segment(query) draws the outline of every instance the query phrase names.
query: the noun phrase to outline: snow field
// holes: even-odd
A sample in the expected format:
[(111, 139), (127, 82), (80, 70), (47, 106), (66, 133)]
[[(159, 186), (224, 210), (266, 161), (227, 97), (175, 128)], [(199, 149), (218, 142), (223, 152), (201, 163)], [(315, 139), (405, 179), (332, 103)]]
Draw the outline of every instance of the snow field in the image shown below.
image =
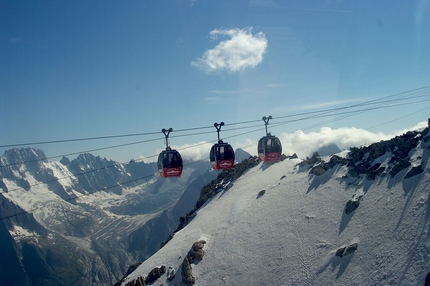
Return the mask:
[[(392, 285), (420, 285), (429, 269), (427, 258), (430, 253), (428, 234), (428, 172), (405, 180), (401, 180), (408, 170), (403, 170), (392, 179), (387, 176), (371, 181), (365, 179), (345, 178), (346, 167), (337, 167), (318, 177), (309, 174), (306, 166), (299, 169), (296, 165), (301, 160), (287, 160), (268, 167), (260, 165), (248, 171), (236, 181), (231, 189), (219, 193), (197, 212), (197, 216), (166, 245), (129, 276), (123, 285), (134, 278), (146, 275), (155, 267), (163, 265), (173, 267), (180, 277), (180, 264), (192, 245), (202, 237), (209, 238), (204, 248), (206, 253), (202, 261), (192, 265), (197, 285)], [(344, 211), (346, 203), (354, 194), (363, 194), (359, 207), (348, 216)], [(341, 258), (334, 255), (337, 249), (358, 242), (358, 249), (353, 253)], [(155, 284), (168, 283), (163, 276)], [(260, 190), (265, 190), (264, 195), (258, 196)], [(179, 276), (171, 283), (181, 281)]]

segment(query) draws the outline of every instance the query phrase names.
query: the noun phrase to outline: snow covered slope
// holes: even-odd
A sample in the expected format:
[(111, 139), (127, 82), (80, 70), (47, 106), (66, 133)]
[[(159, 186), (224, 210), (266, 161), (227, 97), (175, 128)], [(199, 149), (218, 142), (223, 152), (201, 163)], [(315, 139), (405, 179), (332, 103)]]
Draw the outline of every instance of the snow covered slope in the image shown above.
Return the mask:
[[(302, 161), (298, 159), (287, 160), (268, 166), (262, 163), (248, 171), (234, 182), (233, 187), (220, 192), (197, 211), (196, 217), (155, 254), (144, 262), (121, 283), (125, 285), (142, 276), (146, 277), (155, 268), (164, 265), (168, 271), (150, 285), (175, 285), (182, 281), (183, 271), (181, 266), (194, 243), (204, 239), (204, 256), (201, 261), (193, 260), (191, 266), (196, 285), (424, 285), (425, 276), (429, 272), (430, 238), (429, 170), (428, 165), (429, 151), (428, 143), (422, 142), (410, 151), (408, 157), (420, 160), (422, 172), (409, 178), (404, 177), (414, 166), (414, 164), (396, 173), (393, 177), (386, 175), (368, 179), (364, 176), (351, 176), (346, 165), (338, 164), (321, 175), (316, 175), (310, 172), (312, 165), (307, 164), (297, 165)], [(345, 205), (353, 197), (360, 198), (358, 208), (346, 216)], [(358, 248), (351, 253), (341, 257), (339, 250), (352, 245)], [(374, 160), (379, 163), (386, 162), (387, 153)]]

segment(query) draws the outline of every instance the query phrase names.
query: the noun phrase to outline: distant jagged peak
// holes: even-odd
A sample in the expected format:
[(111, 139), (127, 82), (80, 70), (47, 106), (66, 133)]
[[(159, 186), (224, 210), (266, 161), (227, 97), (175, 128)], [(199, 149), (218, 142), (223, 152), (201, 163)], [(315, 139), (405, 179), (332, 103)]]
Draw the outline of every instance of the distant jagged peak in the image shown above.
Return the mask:
[(15, 148), (8, 150), (6, 150), (4, 154), (1, 158), (1, 161), (3, 165), (15, 165), (28, 163), (32, 163), (40, 161), (47, 162), (47, 158), (44, 152), (40, 149), (35, 149), (30, 147), (20, 148), (22, 149)]
[(235, 152), (235, 160), (239, 163), (251, 157), (252, 155), (244, 150), (240, 148), (237, 148)]
[(96, 156), (90, 153), (81, 153), (83, 154), (79, 154), (77, 158), (72, 160), (71, 163), (81, 165), (91, 165), (96, 166), (115, 165), (119, 165), (121, 164), (115, 161), (106, 159), (99, 156)]
[(65, 156), (64, 155), (60, 161), (60, 163), (64, 165), (64, 166), (68, 166), (66, 165), (70, 164), (70, 159)]

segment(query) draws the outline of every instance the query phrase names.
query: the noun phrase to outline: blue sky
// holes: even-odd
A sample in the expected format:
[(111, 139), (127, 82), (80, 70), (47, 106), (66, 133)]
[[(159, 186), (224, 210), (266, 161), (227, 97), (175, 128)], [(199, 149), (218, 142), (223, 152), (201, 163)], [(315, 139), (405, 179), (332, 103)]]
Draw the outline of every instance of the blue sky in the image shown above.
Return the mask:
[[(271, 132), (285, 139), (302, 132), (315, 138), (321, 136), (323, 126), (333, 131), (345, 130), (361, 136), (359, 130), (372, 133), (377, 140), (415, 126), (429, 117), (428, 89), (424, 91), (418, 103), (412, 104), (413, 100), (399, 101), (402, 105), (365, 112), (339, 120), (337, 116), (300, 120), (276, 126), (280, 122), (288, 120), (289, 115), (357, 104), (403, 92), (408, 96), (415, 96), (413, 90), (430, 85), (430, 0), (372, 1), (268, 1), (262, 0), (238, 1), (2, 1), (0, 5), (0, 94), (1, 103), (0, 124), (0, 146), (67, 139), (160, 132), (156, 135), (93, 140), (65, 143), (29, 145), (44, 150), (48, 157), (57, 156), (142, 141), (156, 140), (92, 153), (124, 163), (132, 158), (153, 156), (164, 146), (162, 128), (185, 129), (210, 126), (215, 122), (226, 122), (222, 136), (236, 148), (254, 144), (264, 133), (264, 122), (234, 125), (227, 124), (258, 120), (267, 115), (273, 115)], [(179, 148), (216, 139), (216, 130), (208, 128), (185, 132), (172, 133), (170, 143)], [(209, 152), (210, 144), (189, 148), (185, 152)], [(240, 129), (261, 123), (261, 130), (243, 135), (237, 135), (257, 128)], [(12, 147), (0, 148), (0, 154)]]

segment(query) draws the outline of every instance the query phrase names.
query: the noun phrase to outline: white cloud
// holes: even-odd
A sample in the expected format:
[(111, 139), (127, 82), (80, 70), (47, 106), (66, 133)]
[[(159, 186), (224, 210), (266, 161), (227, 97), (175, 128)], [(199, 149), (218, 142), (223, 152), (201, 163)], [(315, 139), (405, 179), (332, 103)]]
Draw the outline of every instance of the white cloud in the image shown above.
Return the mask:
[(216, 40), (219, 35), (229, 37), (229, 39), (222, 41), (213, 49), (207, 50), (202, 57), (192, 62), (192, 64), (209, 72), (220, 70), (226, 70), (230, 72), (240, 71), (248, 67), (254, 67), (263, 61), (263, 55), (267, 48), (268, 42), (263, 32), (252, 35), (252, 29), (239, 29), (224, 30), (220, 30), (216, 29), (210, 32), (210, 36)]
[(287, 155), (291, 155), (295, 152), (301, 159), (311, 155), (316, 151), (322, 147), (332, 143), (336, 144), (341, 150), (347, 149), (351, 147), (358, 147), (371, 144), (383, 140), (389, 140), (408, 131), (421, 129), (427, 126), (427, 122), (421, 122), (413, 127), (404, 130), (400, 130), (392, 134), (387, 134), (380, 132), (376, 133), (355, 127), (332, 129), (328, 127), (323, 127), (317, 132), (304, 133), (303, 131), (299, 130), (291, 134), (283, 133), (279, 136), (283, 146), (283, 153)]
[(386, 135), (382, 133), (373, 133), (369, 131), (353, 127), (347, 128), (332, 129), (328, 127), (323, 127), (317, 132), (304, 133), (303, 131), (299, 130), (293, 133), (284, 133), (279, 136), (283, 146), (283, 153), (287, 155), (291, 155), (295, 153), (301, 158), (305, 158), (306, 156), (310, 156), (316, 151), (322, 147), (331, 143), (335, 144), (342, 150), (352, 147), (356, 147), (384, 140), (390, 139), (390, 135)]

